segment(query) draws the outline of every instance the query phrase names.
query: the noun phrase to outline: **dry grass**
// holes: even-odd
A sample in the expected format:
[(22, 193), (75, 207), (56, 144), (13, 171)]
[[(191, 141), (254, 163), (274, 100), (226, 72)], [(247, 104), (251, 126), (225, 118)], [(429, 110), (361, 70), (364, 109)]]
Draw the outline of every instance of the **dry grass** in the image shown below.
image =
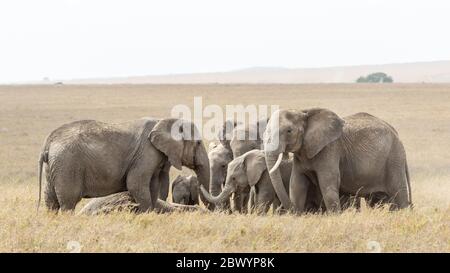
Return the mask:
[[(79, 241), (83, 252), (143, 252), (212, 252), (256, 252), (260, 251), (279, 252), (366, 252), (370, 241), (378, 241), (383, 252), (450, 252), (450, 85), (394, 85), (187, 85), (85, 86), (0, 86), (0, 229), (0, 252), (65, 252), (69, 241)], [(52, 215), (42, 211), (36, 214), (37, 186), (36, 170), (39, 150), (46, 135), (61, 124), (78, 119), (96, 119), (108, 122), (116, 122), (148, 116), (162, 117), (169, 115), (172, 106), (176, 104), (193, 105), (193, 96), (203, 96), (203, 104), (278, 104), (284, 108), (329, 107), (342, 116), (361, 111), (365, 111), (381, 117), (396, 127), (406, 147), (412, 179), (414, 209), (391, 213), (381, 209), (374, 210), (364, 209), (359, 213), (348, 211), (340, 215), (274, 216), (237, 215), (189, 213), (132, 215), (125, 213), (116, 213), (105, 216), (76, 216), (69, 214)]]

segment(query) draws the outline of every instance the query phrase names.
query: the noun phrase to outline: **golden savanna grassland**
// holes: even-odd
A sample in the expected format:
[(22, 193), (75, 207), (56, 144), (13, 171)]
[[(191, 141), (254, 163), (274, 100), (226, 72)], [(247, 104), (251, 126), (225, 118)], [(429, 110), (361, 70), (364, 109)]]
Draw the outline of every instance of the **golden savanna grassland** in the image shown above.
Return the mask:
[[(162, 85), (0, 86), (0, 252), (65, 252), (73, 249), (88, 252), (362, 252), (372, 251), (395, 252), (450, 252), (450, 85), (414, 84), (390, 84), (268, 85)], [(38, 154), (46, 135), (61, 124), (82, 119), (95, 119), (107, 122), (119, 122), (148, 116), (167, 117), (175, 104), (193, 105), (193, 96), (203, 96), (203, 105), (212, 104), (277, 104), (284, 108), (326, 107), (343, 116), (362, 111), (371, 113), (387, 121), (397, 129), (406, 149), (411, 174), (414, 209), (395, 212), (363, 208), (361, 212), (347, 211), (339, 215), (265, 216), (212, 213), (179, 213), (160, 215), (154, 213), (134, 215), (121, 212), (103, 216), (78, 216), (71, 214), (51, 214), (42, 209), (36, 213), (36, 204), (38, 195), (37, 168)], [(171, 179), (177, 173), (172, 170)]]

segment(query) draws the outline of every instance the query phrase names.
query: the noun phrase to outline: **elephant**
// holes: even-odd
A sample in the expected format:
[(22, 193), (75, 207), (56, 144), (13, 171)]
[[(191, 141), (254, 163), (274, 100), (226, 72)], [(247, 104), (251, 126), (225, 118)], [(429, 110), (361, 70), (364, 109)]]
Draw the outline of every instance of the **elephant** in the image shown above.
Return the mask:
[(199, 205), (199, 196), (198, 187), (199, 189), (198, 181), (196, 177), (192, 175), (188, 176), (183, 176), (179, 175), (172, 183), (172, 202), (185, 205)]
[[(342, 208), (340, 202), (340, 193), (372, 199), (372, 202), (380, 202), (389, 203), (390, 209), (412, 207), (411, 188), (405, 150), (396, 130), (386, 122), (367, 113), (359, 113), (342, 118), (330, 110), (322, 108), (314, 108), (305, 110), (279, 110), (272, 115), (264, 134), (264, 150), (266, 157), (266, 163), (274, 189), (284, 208), (300, 213), (304, 211), (308, 188), (313, 180), (319, 186), (327, 212), (340, 212)], [(289, 193), (285, 190), (279, 167), (284, 152), (292, 152), (294, 156), (292, 172), (289, 185)]]
[[(226, 201), (233, 192), (241, 192), (250, 187), (254, 187), (254, 206), (251, 210), (255, 209), (259, 213), (267, 213), (272, 204), (275, 213), (280, 204), (269, 177), (265, 160), (265, 155), (263, 150), (254, 149), (232, 160), (228, 166), (228, 175), (226, 179), (226, 183), (224, 189), (220, 195), (213, 197), (201, 186), (201, 192), (209, 202), (219, 204)], [(314, 184), (308, 189), (307, 204), (307, 212), (319, 212), (322, 198), (319, 191)], [(292, 159), (285, 158), (279, 166), (284, 186), (287, 191), (289, 191), (289, 184), (292, 167)]]
[(219, 133), (219, 140), (222, 145), (233, 153), (233, 159), (251, 150), (256, 149), (261, 149), (263, 143), (262, 139), (262, 135), (265, 130), (268, 121), (267, 117), (259, 120), (255, 123), (247, 124), (229, 121), (225, 122), (222, 129)]
[[(108, 214), (115, 211), (124, 211), (134, 213), (138, 213), (138, 205), (134, 199), (128, 191), (125, 191), (117, 193), (102, 197), (94, 198), (87, 203), (76, 215), (93, 215)], [(171, 204), (164, 201), (158, 198), (155, 211), (159, 213), (168, 213), (178, 211), (195, 211), (206, 212), (206, 210), (198, 206), (183, 205), (175, 204)]]
[[(210, 167), (210, 193), (214, 196), (219, 195), (225, 183), (227, 173), (227, 169), (229, 162), (231, 162), (233, 158), (232, 151), (224, 146), (222, 143), (210, 143), (210, 150), (208, 154)], [(227, 200), (219, 205), (215, 205), (216, 209), (226, 211), (231, 211), (230, 200)]]
[[(93, 120), (82, 120), (66, 124), (56, 129), (47, 137), (39, 158), (39, 205), (41, 197), (41, 191), (42, 171), (44, 162), (47, 182), (44, 195), (46, 207), (50, 210), (73, 211), (77, 203), (83, 198), (100, 197), (123, 191), (128, 191), (137, 203), (139, 212), (152, 211), (158, 203), (159, 189), (165, 178), (160, 178), (161, 172), (168, 163), (181, 171), (182, 165), (194, 170), (197, 176), (199, 183), (209, 190), (210, 168), (207, 153), (202, 141), (195, 138), (199, 135), (197, 129), (193, 123), (180, 119), (168, 118), (159, 120), (155, 119), (144, 119), (116, 124), (109, 124)], [(202, 197), (202, 200), (208, 208), (210, 204)]]
[[(247, 125), (229, 120), (224, 123), (218, 137), (220, 143), (216, 144), (213, 143), (210, 147), (209, 158), (211, 169), (210, 190), (212, 195), (215, 196), (219, 194), (225, 183), (225, 181), (228, 163), (233, 159), (253, 149), (262, 149), (262, 132), (264, 132), (268, 119), (260, 119), (254, 124)], [(236, 194), (233, 199), (233, 206), (235, 210), (245, 213), (247, 212), (247, 206), (250, 196), (250, 186), (243, 191)], [(229, 201), (224, 201), (219, 205), (219, 209), (229, 211), (231, 208)]]

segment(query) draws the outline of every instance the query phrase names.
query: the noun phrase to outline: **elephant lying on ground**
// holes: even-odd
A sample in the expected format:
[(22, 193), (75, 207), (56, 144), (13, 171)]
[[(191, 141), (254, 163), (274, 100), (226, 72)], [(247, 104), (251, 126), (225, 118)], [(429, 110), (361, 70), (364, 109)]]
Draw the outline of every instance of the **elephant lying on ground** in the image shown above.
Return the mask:
[(172, 183), (172, 199), (173, 203), (176, 203), (186, 205), (199, 205), (199, 192), (198, 187), (199, 189), (198, 181), (196, 177), (192, 175), (188, 176), (183, 176), (179, 175)]
[[(230, 121), (225, 122), (222, 129), (219, 133), (219, 139), (220, 143), (210, 144), (209, 160), (211, 169), (210, 191), (213, 196), (217, 196), (220, 192), (225, 183), (227, 168), (229, 162), (233, 159), (253, 149), (262, 149), (262, 135), (265, 129), (268, 119), (262, 119), (253, 124), (246, 125)], [(248, 187), (235, 195), (232, 199), (234, 209), (240, 212), (247, 213), (247, 206), (250, 196), (250, 187)], [(231, 210), (229, 198), (217, 206), (219, 210)]]
[[(210, 169), (207, 153), (202, 141), (193, 137), (199, 135), (194, 124), (183, 120), (170, 118), (161, 120), (145, 119), (118, 124), (109, 124), (91, 120), (78, 121), (61, 126), (50, 134), (47, 138), (40, 156), (39, 165), (39, 188), (41, 188), (42, 167), (45, 162), (45, 166), (47, 182), (45, 190), (45, 203), (48, 209), (55, 210), (72, 211), (82, 198), (100, 197), (123, 191), (128, 191), (138, 205), (139, 212), (150, 211), (157, 207), (160, 184), (165, 179), (160, 177), (168, 163), (178, 169), (185, 165), (194, 170), (199, 181), (205, 188), (209, 189)], [(208, 207), (208, 202), (203, 200)], [(39, 202), (41, 195), (39, 191)]]
[[(138, 213), (138, 205), (134, 199), (128, 191), (124, 191), (126, 192), (121, 192), (102, 197), (95, 198), (88, 202), (78, 213), (78, 215), (93, 215), (106, 214), (117, 211), (124, 211), (134, 213)], [(159, 199), (154, 210), (159, 213), (168, 213), (178, 211), (200, 211), (204, 212), (207, 211), (197, 206), (186, 206), (175, 204), (171, 204)]]
[[(372, 205), (379, 202), (390, 204), (392, 209), (412, 206), (410, 181), (405, 151), (396, 131), (393, 127), (384, 121), (366, 113), (360, 113), (346, 117), (342, 119), (330, 110), (315, 108), (301, 111), (293, 110), (279, 110), (272, 115), (264, 135), (264, 146), (267, 166), (275, 190), (284, 208), (292, 208), (299, 213), (304, 211), (309, 186), (314, 179), (319, 186), (327, 211), (341, 211), (340, 193), (359, 196), (369, 199)], [(286, 192), (279, 167), (282, 157), (285, 152), (294, 152), (294, 159), (289, 192)]]
[[(237, 192), (238, 194), (249, 187), (254, 187), (255, 193), (254, 209), (259, 213), (267, 213), (272, 203), (274, 212), (276, 211), (280, 203), (273, 188), (266, 166), (264, 151), (254, 149), (236, 158), (229, 163), (228, 168), (228, 173), (224, 189), (221, 194), (215, 197), (212, 196), (201, 186), (201, 192), (209, 202), (219, 204), (226, 201), (233, 192)], [(322, 197), (314, 184), (309, 189), (307, 201), (307, 211), (312, 212), (316, 212), (320, 210)], [(285, 189), (289, 190), (289, 183), (292, 167), (292, 159), (284, 159), (279, 166)]]

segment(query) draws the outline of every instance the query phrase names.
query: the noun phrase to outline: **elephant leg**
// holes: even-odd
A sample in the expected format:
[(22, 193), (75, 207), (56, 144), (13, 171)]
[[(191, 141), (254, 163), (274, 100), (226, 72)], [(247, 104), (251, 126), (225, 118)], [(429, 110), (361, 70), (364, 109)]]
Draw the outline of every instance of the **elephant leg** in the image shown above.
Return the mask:
[(294, 206), (294, 211), (297, 213), (303, 213), (305, 210), (307, 196), (309, 184), (310, 183), (307, 177), (299, 170), (299, 166), (298, 159), (295, 159), (293, 165), (289, 186), (289, 195), (292, 202)]
[(237, 191), (236, 191), (232, 199), (234, 204), (234, 210), (239, 212), (240, 213), (247, 213), (248, 211), (248, 204), (249, 196), (248, 191), (245, 190), (247, 189), (241, 189)]
[(242, 212), (243, 214), (247, 214), (248, 212), (249, 203), (250, 195), (250, 187), (246, 187), (243, 192), (242, 194), (241, 203), (242, 201), (241, 209), (242, 207)]
[(44, 193), (45, 204), (48, 210), (57, 212), (60, 208), (60, 205), (58, 201), (54, 186), (47, 182), (46, 185)]
[(394, 210), (401, 209), (409, 207), (410, 203), (409, 201), (408, 190), (406, 183), (406, 175), (403, 173), (395, 173), (397, 174), (392, 174), (392, 177), (389, 184), (391, 185), (390, 194), (392, 200), (391, 203), (391, 210)]
[(164, 166), (159, 175), (160, 186), (159, 195), (159, 199), (166, 201), (168, 196), (170, 184), (169, 177), (170, 165), (171, 164), (167, 162)]
[(167, 172), (161, 171), (159, 176), (160, 186), (159, 195), (159, 199), (166, 201), (168, 196), (170, 184), (169, 179), (169, 175)]
[(250, 213), (253, 213), (255, 205), (255, 201), (256, 201), (255, 199), (256, 191), (255, 187), (251, 187), (250, 193), (249, 204), (250, 209)]
[(229, 199), (225, 201), (223, 207), (221, 207), (221, 209), (230, 213), (232, 212), (231, 207), (230, 199)]
[(305, 209), (307, 213), (321, 213), (325, 212), (324, 205), (322, 199), (323, 199), (321, 193), (320, 194), (320, 189), (317, 184), (318, 184), (316, 177), (311, 174), (308, 176), (306, 176), (309, 181), (308, 193), (307, 195)]
[(235, 193), (233, 193), (231, 200), (232, 200), (233, 206), (232, 210), (235, 211), (241, 212), (241, 205), (240, 198), (241, 200), (240, 193), (239, 195), (236, 191)]
[(127, 188), (130, 193), (133, 197), (137, 204), (139, 205), (138, 210), (139, 212), (143, 212), (152, 211), (154, 207), (151, 199), (150, 188), (150, 183), (152, 175), (151, 171), (147, 170), (143, 171), (138, 168), (134, 168), (128, 172), (126, 182)]
[(325, 170), (317, 173), (320, 191), (321, 191), (325, 204), (327, 211), (332, 212), (341, 212), (340, 198), (339, 195), (340, 177), (339, 172), (334, 171), (330, 170)]
[(392, 210), (399, 209), (407, 208), (411, 205), (411, 201), (409, 199), (409, 185), (408, 181), (406, 161), (405, 157), (406, 157), (404, 149), (401, 143), (398, 142), (393, 144), (387, 164), (386, 182), (388, 193), (392, 201), (391, 208)]
[(257, 195), (255, 197), (255, 210), (258, 215), (267, 214), (272, 204), (274, 198), (274, 194), (272, 192), (262, 191), (264, 190), (259, 190)]
[(353, 207), (358, 210), (360, 210), (360, 198), (354, 195), (349, 194), (345, 193), (342, 193), (340, 197), (340, 202), (342, 210), (345, 210), (349, 208)]
[[(227, 200), (219, 205), (216, 206), (216, 210), (225, 212), (230, 213), (232, 212), (231, 203), (230, 204), (230, 199), (227, 199)], [(233, 202), (234, 204), (234, 199)]]
[(159, 179), (160, 175), (160, 171), (155, 171), (151, 179), (150, 184), (150, 192), (152, 204), (153, 207), (155, 207), (160, 193), (161, 183)]
[(275, 197), (272, 203), (272, 209), (274, 214), (280, 214), (280, 210), (279, 209), (281, 205), (281, 203), (278, 198)]
[(73, 211), (78, 203), (82, 198), (82, 191), (84, 180), (81, 169), (75, 164), (67, 168), (64, 168), (64, 173), (59, 173), (56, 177), (54, 181), (54, 188), (60, 207), (61, 211)]
[(374, 208), (381, 206), (389, 202), (389, 197), (384, 193), (372, 193), (367, 199), (366, 197), (366, 201), (369, 207)]
[(236, 211), (240, 213), (243, 213), (243, 198), (244, 198), (242, 193), (236, 191), (234, 194), (232, 199), (234, 207), (234, 211)]

